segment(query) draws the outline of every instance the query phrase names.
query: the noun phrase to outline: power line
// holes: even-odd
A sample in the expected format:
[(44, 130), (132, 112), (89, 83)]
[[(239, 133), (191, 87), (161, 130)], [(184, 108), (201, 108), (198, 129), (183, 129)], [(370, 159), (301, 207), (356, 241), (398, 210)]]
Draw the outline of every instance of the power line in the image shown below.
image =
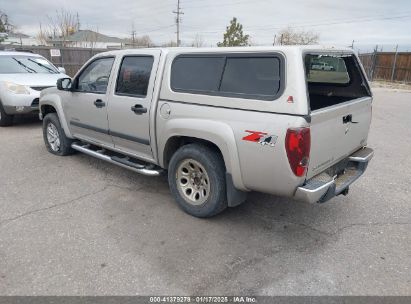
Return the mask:
[[(252, 3), (248, 0), (244, 1), (239, 1), (228, 3), (213, 4), (212, 7), (220, 7), (237, 5), (246, 4), (250, 4)], [(191, 6), (187, 6), (185, 7), (186, 9), (193, 8), (191, 9), (200, 8), (211, 7), (211, 5), (206, 4), (208, 5), (201, 4), (201, 5)], [(252, 5), (261, 4), (261, 2), (266, 2), (271, 0), (261, 0), (257, 2), (253, 2)]]
[[(382, 20), (386, 20), (401, 19), (411, 17), (411, 15), (399, 15), (401, 16), (381, 17), (367, 17), (352, 19), (341, 20), (337, 22), (331, 22), (309, 23), (310, 22), (295, 24), (291, 26), (292, 28), (303, 27), (315, 27), (335, 25), (351, 24), (375, 21)], [(279, 24), (272, 26), (256, 26), (246, 27), (245, 30), (253, 29), (257, 31), (270, 31), (280, 29), (285, 26), (290, 25), (290, 23), (286, 24), (279, 25)], [(214, 30), (212, 31), (202, 31), (202, 33), (220, 33), (222, 30)], [(197, 28), (189, 26), (188, 27), (194, 30)]]

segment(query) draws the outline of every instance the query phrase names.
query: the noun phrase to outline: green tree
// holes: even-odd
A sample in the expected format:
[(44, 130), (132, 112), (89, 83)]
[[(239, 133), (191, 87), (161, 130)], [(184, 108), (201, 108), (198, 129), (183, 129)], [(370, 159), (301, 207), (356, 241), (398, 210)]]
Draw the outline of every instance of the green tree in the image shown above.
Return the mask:
[[(0, 33), (2, 33), (6, 32), (6, 30), (3, 20), (3, 15), (4, 15), (0, 10)], [(0, 37), (0, 43), (4, 41), (4, 38)]]
[(0, 32), (6, 32), (5, 22), (3, 20), (7, 19), (6, 18), (6, 14), (1, 11), (0, 12)]
[(219, 47), (243, 46), (248, 46), (249, 44), (249, 35), (245, 35), (243, 32), (243, 26), (238, 22), (236, 17), (232, 17), (234, 18), (230, 21), (230, 25), (226, 27), (226, 32), (224, 33), (224, 37), (223, 42), (218, 42), (217, 45)]

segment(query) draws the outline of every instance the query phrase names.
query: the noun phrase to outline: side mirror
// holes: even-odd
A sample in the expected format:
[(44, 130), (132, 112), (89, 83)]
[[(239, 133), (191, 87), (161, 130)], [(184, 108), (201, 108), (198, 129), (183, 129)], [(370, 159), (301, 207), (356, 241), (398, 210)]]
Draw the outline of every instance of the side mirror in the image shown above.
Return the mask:
[(57, 88), (58, 90), (69, 91), (71, 88), (72, 82), (71, 78), (61, 78), (57, 80)]
[(64, 67), (59, 67), (57, 68), (60, 73), (66, 74), (66, 71)]

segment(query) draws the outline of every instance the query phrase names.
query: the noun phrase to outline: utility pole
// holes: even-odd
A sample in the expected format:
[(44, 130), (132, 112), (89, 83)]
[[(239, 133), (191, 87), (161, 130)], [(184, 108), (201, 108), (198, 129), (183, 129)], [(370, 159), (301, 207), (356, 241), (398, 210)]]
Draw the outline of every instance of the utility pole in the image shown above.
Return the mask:
[(132, 44), (133, 49), (135, 46), (135, 39), (136, 33), (134, 23), (133, 21), (132, 26), (131, 36)]
[(80, 21), (79, 14), (77, 11), (76, 16), (76, 20), (77, 18), (76, 23), (77, 31), (81, 30), (80, 29)]
[(372, 62), (371, 72), (370, 79), (372, 82), (374, 79), (375, 73), (378, 57), (377, 59), (378, 53), (378, 45), (376, 45), (376, 46), (373, 53)]
[(177, 38), (177, 47), (180, 46), (180, 26), (181, 20), (180, 15), (181, 15), (185, 14), (181, 11), (180, 4), (180, 0), (177, 0), (177, 10), (172, 12), (175, 14), (176, 14), (176, 24), (177, 32), (176, 30)]
[(391, 82), (395, 81), (394, 80), (395, 73), (397, 60), (398, 54), (398, 44), (397, 44), (395, 49), (395, 53), (393, 63), (391, 78)]

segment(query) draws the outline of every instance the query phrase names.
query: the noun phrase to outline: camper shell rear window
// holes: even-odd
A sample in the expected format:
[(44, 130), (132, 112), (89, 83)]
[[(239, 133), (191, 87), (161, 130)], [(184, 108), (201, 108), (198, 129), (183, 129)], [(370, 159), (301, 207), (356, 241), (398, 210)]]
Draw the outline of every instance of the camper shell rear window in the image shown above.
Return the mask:
[(311, 111), (317, 110), (362, 97), (371, 96), (371, 93), (368, 84), (357, 59), (353, 54), (340, 55), (328, 54), (306, 54), (304, 58), (307, 86), (308, 93)]

